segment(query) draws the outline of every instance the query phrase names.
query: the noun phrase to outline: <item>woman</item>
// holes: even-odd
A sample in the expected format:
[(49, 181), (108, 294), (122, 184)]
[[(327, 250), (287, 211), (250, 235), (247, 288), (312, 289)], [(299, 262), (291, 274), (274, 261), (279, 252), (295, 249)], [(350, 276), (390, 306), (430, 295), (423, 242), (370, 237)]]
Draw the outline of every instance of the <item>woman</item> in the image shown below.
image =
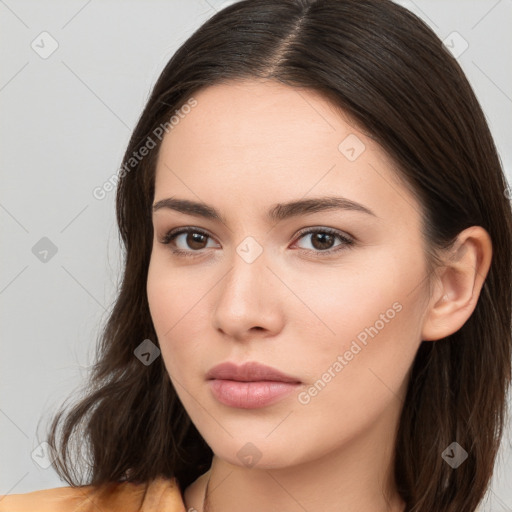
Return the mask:
[[(2, 498), (0, 510), (249, 511), (261, 510), (458, 512), (476, 510), (488, 487), (503, 429), (511, 361), (512, 217), (505, 179), (484, 115), (460, 67), (429, 28), (408, 11), (386, 0), (254, 0), (238, 2), (213, 16), (182, 45), (161, 74), (130, 141), (119, 177), (116, 215), (127, 256), (118, 299), (104, 332), (89, 392), (70, 412), (56, 415), (48, 439), (58, 452), (54, 467), (71, 486)], [(82, 440), (86, 441), (89, 470), (80, 477)]]

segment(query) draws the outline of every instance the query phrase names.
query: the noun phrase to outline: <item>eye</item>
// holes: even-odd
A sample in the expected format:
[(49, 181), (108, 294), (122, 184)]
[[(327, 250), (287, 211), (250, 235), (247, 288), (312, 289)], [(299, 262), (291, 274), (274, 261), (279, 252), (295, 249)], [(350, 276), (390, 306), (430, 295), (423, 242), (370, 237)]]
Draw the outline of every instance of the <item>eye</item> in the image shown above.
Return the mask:
[[(182, 228), (166, 233), (160, 241), (163, 244), (175, 246), (181, 242), (186, 248), (171, 248), (171, 251), (175, 254), (181, 256), (196, 256), (198, 252), (208, 247), (204, 245), (211, 237), (207, 233), (197, 228), (189, 227), (187, 228)], [(187, 245), (192, 250), (187, 249)]]
[[(350, 247), (354, 244), (354, 240), (343, 233), (331, 228), (321, 227), (316, 228), (309, 228), (299, 232), (299, 240), (310, 236), (310, 244), (312, 248), (299, 248), (300, 252), (312, 254), (316, 257), (328, 256)], [(193, 257), (201, 255), (203, 249), (209, 248), (208, 243), (212, 238), (209, 234), (199, 228), (189, 227), (172, 230), (165, 234), (160, 243), (172, 246), (171, 250), (173, 254), (180, 256)], [(333, 245), (337, 238), (341, 242), (337, 245)], [(182, 244), (181, 248), (178, 246)]]
[[(309, 228), (305, 231), (300, 232), (299, 240), (303, 238), (310, 237), (310, 246), (313, 249), (305, 249), (301, 248), (301, 252), (313, 253), (315, 257), (319, 257), (331, 255), (347, 248), (354, 244), (354, 240), (346, 235), (338, 231), (331, 228), (321, 227), (316, 228)], [(338, 245), (333, 245), (337, 239), (341, 241)]]

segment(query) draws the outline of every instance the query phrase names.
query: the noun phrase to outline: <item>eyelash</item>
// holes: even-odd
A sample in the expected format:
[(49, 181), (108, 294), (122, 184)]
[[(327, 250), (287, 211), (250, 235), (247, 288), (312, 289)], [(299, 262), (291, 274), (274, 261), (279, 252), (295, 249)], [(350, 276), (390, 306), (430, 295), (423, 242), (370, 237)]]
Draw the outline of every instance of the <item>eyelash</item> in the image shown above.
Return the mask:
[[(308, 228), (297, 233), (298, 239), (306, 235), (320, 233), (332, 235), (338, 238), (342, 243), (333, 249), (328, 249), (323, 251), (306, 249), (296, 249), (302, 253), (306, 253), (310, 256), (312, 252), (315, 257), (327, 257), (346, 249), (354, 245), (355, 241), (338, 231), (331, 228)], [(213, 238), (208, 233), (199, 228), (187, 227), (189, 228), (180, 228), (167, 232), (159, 242), (166, 245), (171, 243), (178, 236), (185, 233), (194, 233), (203, 235), (209, 238)], [(172, 248), (171, 252), (180, 257), (197, 257), (203, 255), (202, 250), (185, 250)]]

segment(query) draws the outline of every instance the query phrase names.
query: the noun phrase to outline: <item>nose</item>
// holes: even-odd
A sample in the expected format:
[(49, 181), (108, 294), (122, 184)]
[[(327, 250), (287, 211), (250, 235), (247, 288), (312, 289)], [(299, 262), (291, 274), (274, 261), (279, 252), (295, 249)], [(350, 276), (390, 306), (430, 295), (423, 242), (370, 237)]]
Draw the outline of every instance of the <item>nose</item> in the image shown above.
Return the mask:
[(247, 260), (238, 254), (234, 254), (232, 267), (218, 285), (217, 290), (216, 304), (213, 317), (214, 327), (226, 336), (240, 341), (256, 337), (267, 337), (276, 335), (283, 327), (284, 320), (282, 306), (283, 295), (285, 288), (268, 267), (265, 251), (253, 261)]

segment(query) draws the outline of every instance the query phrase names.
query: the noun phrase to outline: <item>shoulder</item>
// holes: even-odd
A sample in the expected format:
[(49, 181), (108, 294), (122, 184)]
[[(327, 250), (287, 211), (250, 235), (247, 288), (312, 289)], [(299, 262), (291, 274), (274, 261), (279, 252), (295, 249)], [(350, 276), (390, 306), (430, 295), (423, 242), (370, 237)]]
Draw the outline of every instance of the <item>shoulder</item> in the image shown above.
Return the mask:
[(148, 483), (115, 482), (98, 487), (92, 486), (62, 487), (35, 491), (23, 494), (0, 495), (0, 512), (96, 512), (100, 510), (107, 510), (111, 512), (135, 512), (142, 510), (149, 512), (157, 512), (164, 510), (171, 512), (184, 512), (185, 508), (179, 487), (174, 479), (158, 478)]
[(70, 511), (82, 501), (87, 500), (93, 489), (90, 485), (80, 487), (64, 487), (48, 489), (30, 492), (23, 494), (0, 495), (0, 512), (45, 512), (49, 511), (59, 512)]

